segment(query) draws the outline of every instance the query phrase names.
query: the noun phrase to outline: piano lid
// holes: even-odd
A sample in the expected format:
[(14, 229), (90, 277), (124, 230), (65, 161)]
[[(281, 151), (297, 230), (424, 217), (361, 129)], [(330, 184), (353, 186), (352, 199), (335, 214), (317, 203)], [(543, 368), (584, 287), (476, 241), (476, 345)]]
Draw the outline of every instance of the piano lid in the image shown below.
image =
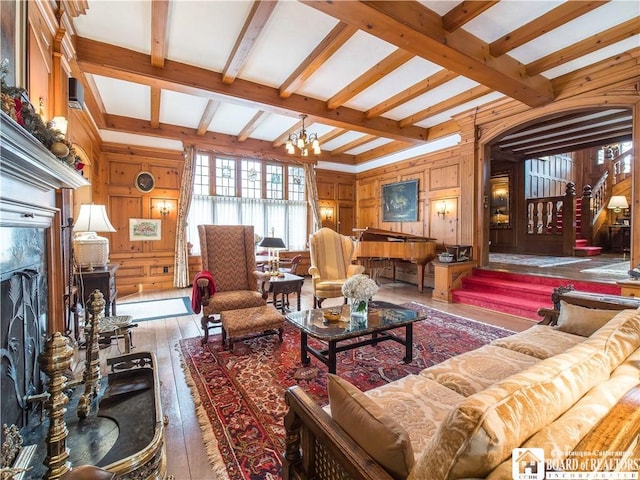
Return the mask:
[(379, 241), (402, 242), (418, 242), (435, 241), (434, 238), (425, 237), (386, 230), (368, 227), (361, 231), (357, 241)]

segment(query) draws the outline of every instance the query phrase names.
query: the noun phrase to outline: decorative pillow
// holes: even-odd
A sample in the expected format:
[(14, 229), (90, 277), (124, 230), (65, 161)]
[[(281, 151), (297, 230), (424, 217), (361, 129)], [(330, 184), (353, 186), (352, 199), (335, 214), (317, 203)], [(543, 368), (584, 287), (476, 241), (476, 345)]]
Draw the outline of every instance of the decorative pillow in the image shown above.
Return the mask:
[(373, 400), (347, 381), (333, 374), (328, 374), (328, 388), (331, 413), (332, 417), (349, 436), (396, 479), (406, 479), (414, 464), (414, 455), (407, 431), (384, 412), (382, 408)]
[(557, 328), (561, 331), (581, 336), (588, 337), (614, 317), (619, 311), (613, 310), (592, 309), (570, 304), (561, 299), (560, 304), (560, 312), (557, 323)]

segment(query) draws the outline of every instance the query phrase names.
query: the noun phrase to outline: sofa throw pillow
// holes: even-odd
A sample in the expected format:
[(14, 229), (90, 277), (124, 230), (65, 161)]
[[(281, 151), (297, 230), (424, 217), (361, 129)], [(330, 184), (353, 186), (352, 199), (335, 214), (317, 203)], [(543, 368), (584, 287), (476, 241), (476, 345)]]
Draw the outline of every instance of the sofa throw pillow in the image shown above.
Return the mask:
[(564, 332), (587, 337), (595, 332), (615, 316), (620, 311), (614, 310), (593, 309), (570, 304), (561, 299), (560, 304), (560, 311), (557, 323), (557, 329)]
[(406, 479), (414, 464), (414, 455), (407, 431), (390, 417), (384, 411), (374, 400), (368, 397), (356, 387), (347, 381), (333, 374), (328, 374), (328, 388), (330, 408), (332, 417), (353, 440), (396, 479)]

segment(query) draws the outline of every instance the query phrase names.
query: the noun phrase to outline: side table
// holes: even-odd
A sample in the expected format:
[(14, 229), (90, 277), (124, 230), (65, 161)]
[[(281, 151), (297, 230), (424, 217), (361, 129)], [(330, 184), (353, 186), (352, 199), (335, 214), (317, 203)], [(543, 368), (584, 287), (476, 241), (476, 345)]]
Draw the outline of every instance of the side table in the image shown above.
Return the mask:
[(294, 292), (297, 296), (297, 310), (300, 311), (301, 307), (301, 290), (304, 282), (304, 278), (293, 274), (284, 273), (282, 277), (278, 277), (274, 276), (269, 279), (269, 288), (265, 291), (263, 287), (263, 298), (267, 298), (269, 292), (272, 292), (272, 302), (274, 307), (279, 309), (284, 313), (289, 311), (289, 294)]
[(83, 270), (75, 272), (75, 281), (80, 295), (82, 295), (81, 301), (86, 305), (92, 292), (96, 289), (100, 290), (104, 297), (105, 303), (105, 317), (116, 316), (116, 301), (117, 297), (116, 272), (120, 264), (109, 264), (105, 267), (101, 268), (95, 268), (91, 271)]

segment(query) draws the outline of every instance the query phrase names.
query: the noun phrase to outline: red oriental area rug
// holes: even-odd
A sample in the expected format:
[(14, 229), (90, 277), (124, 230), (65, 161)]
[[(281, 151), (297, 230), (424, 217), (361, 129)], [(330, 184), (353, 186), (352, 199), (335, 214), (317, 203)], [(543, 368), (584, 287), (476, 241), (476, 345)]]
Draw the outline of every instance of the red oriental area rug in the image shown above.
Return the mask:
[[(281, 456), (284, 450), (284, 433), (283, 418), (287, 410), (284, 400), (284, 392), (289, 386), (300, 385), (321, 405), (328, 403), (326, 384), (326, 367), (313, 357), (309, 366), (305, 367), (300, 364), (299, 331), (287, 323), (283, 343), (279, 343), (276, 335), (251, 339), (235, 343), (233, 352), (222, 349), (220, 335), (212, 335), (205, 347), (201, 346), (201, 337), (180, 340), (179, 345), (187, 380), (191, 388), (207, 451), (212, 464), (214, 478), (237, 480), (279, 479), (281, 469)], [(396, 342), (387, 342), (338, 353), (338, 374), (364, 391), (421, 370), (455, 355), (474, 349), (514, 332), (438, 311), (417, 303), (409, 303), (402, 306), (427, 311), (428, 319), (414, 323), (414, 358), (410, 364), (403, 364), (404, 347)]]

